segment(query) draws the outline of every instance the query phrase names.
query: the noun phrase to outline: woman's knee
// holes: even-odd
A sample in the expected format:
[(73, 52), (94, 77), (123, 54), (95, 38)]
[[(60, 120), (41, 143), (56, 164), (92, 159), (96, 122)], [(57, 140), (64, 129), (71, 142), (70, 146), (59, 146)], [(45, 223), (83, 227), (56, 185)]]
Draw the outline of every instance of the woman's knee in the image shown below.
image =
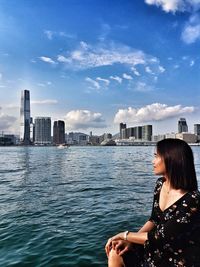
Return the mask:
[(109, 254), (108, 261), (108, 267), (125, 267), (122, 257), (118, 255), (114, 249), (112, 249)]

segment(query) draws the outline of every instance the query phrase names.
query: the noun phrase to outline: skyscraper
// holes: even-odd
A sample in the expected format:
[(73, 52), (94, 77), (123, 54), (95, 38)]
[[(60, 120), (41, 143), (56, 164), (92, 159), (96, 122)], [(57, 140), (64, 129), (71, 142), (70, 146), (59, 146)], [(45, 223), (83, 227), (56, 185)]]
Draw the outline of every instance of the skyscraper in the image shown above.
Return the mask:
[(122, 131), (123, 133), (123, 129), (126, 129), (126, 124), (122, 123), (121, 122), (119, 126), (120, 134), (120, 139), (123, 139), (122, 135), (123, 137)]
[(152, 136), (153, 132), (152, 125), (145, 125), (143, 126), (142, 127), (142, 139), (146, 141), (150, 141), (152, 140)]
[(195, 134), (200, 136), (200, 124), (194, 124), (194, 134)]
[(187, 132), (188, 132), (188, 128), (187, 123), (185, 118), (180, 118), (180, 120), (178, 122), (178, 133)]
[(21, 93), (21, 99), (20, 116), (20, 142), (25, 145), (29, 145), (30, 143), (30, 92), (27, 90), (23, 90)]
[(53, 143), (56, 144), (64, 144), (65, 142), (65, 122), (60, 120), (56, 121), (54, 121), (53, 132)]
[(36, 117), (35, 120), (35, 144), (44, 145), (52, 144), (51, 143), (51, 118), (49, 117)]

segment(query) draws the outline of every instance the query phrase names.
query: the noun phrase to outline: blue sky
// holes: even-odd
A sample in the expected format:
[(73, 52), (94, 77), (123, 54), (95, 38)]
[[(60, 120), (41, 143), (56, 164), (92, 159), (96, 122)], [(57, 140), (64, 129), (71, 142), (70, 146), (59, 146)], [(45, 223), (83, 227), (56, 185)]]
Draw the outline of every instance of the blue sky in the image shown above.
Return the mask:
[(80, 131), (88, 133), (92, 130), (94, 135), (106, 132), (117, 133), (120, 122), (126, 122), (128, 127), (147, 124), (153, 124), (154, 134), (177, 131), (177, 122), (180, 117), (186, 117), (191, 133), (195, 123), (200, 123), (200, 15), (200, 0), (71, 0), (8, 0), (0, 0), (0, 131), (7, 133), (19, 133), (19, 117), (20, 91), (27, 88), (31, 93), (31, 116), (50, 116), (52, 120), (63, 119), (66, 123), (66, 131)]

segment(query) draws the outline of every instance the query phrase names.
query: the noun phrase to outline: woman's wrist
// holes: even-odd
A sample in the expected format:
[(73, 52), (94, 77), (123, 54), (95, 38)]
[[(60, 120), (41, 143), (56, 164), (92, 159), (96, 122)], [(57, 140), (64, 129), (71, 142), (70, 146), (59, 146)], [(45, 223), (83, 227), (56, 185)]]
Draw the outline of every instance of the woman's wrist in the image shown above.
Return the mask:
[(123, 234), (123, 239), (126, 241), (128, 241), (128, 237), (129, 231), (125, 231)]

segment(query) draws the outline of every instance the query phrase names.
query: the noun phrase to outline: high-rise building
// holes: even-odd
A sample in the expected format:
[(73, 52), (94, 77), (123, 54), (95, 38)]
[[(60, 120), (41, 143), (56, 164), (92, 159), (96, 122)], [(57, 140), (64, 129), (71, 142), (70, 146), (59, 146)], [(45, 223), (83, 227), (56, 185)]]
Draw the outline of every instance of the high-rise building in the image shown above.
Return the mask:
[(54, 121), (53, 132), (53, 143), (56, 144), (64, 144), (65, 142), (65, 122), (60, 120), (56, 121)]
[(135, 128), (135, 139), (140, 140), (138, 139), (142, 139), (142, 126), (138, 126), (136, 127)]
[(188, 128), (187, 123), (185, 118), (180, 118), (180, 120), (178, 122), (178, 133), (187, 132), (188, 132)]
[(51, 143), (51, 118), (49, 117), (36, 117), (35, 120), (35, 144), (44, 145), (52, 144)]
[(23, 90), (21, 93), (21, 98), (20, 115), (20, 142), (25, 145), (29, 145), (31, 143), (30, 140), (30, 92), (27, 90)]
[(200, 136), (200, 124), (194, 124), (194, 134), (195, 134)]
[(126, 124), (122, 123), (120, 123), (120, 130), (119, 128), (120, 132), (120, 139), (123, 139), (122, 135), (125, 135), (123, 134), (122, 133), (123, 129), (126, 129)]
[(151, 141), (152, 139), (152, 125), (145, 125), (143, 126), (142, 127), (142, 139), (146, 141)]

